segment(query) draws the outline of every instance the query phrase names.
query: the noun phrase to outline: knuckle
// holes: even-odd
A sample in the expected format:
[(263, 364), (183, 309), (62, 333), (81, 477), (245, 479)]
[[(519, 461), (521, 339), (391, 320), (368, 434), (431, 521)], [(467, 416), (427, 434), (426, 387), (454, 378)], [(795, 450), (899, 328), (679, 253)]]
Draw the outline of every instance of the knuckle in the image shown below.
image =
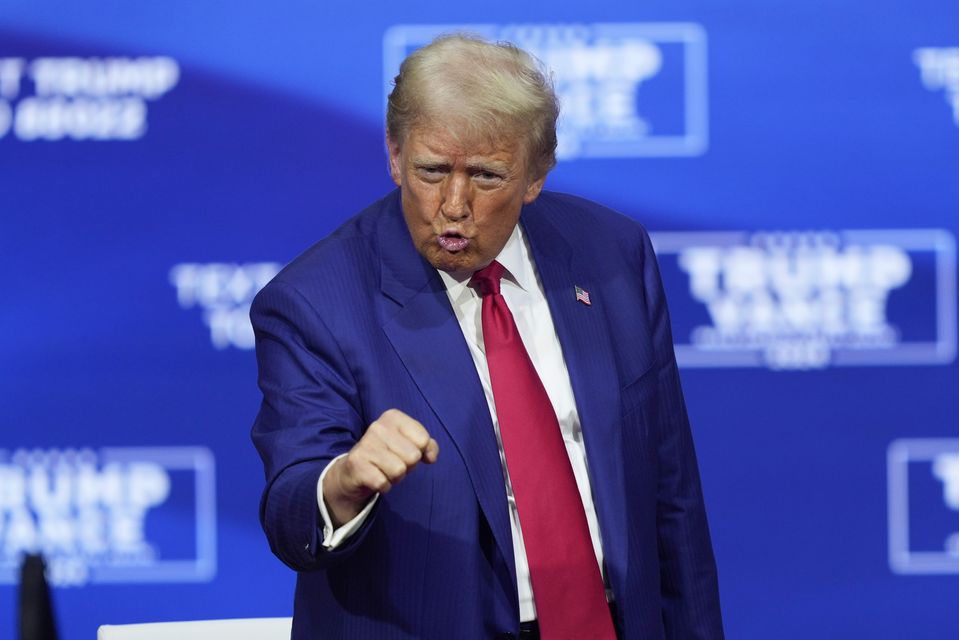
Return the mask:
[(430, 437), (424, 426), (415, 421), (408, 425), (404, 432), (405, 438), (419, 447), (423, 447)]
[(380, 416), (379, 421), (383, 421), (389, 423), (393, 423), (397, 421), (403, 414), (399, 410), (394, 408), (390, 408), (383, 412)]
[(402, 458), (407, 467), (410, 467), (417, 464), (423, 457), (423, 453), (421, 449), (416, 448), (412, 448), (405, 451)]
[(360, 484), (365, 488), (371, 490), (377, 490), (379, 485), (383, 479), (382, 474), (378, 473), (376, 469), (372, 467), (365, 468), (359, 479)]
[(404, 477), (407, 471), (407, 465), (401, 460), (397, 458), (392, 460), (386, 465), (387, 467), (385, 471), (390, 480), (394, 480)]
[(425, 449), (427, 446), (428, 448), (431, 438), (425, 431), (418, 440), (417, 445), (420, 450)]

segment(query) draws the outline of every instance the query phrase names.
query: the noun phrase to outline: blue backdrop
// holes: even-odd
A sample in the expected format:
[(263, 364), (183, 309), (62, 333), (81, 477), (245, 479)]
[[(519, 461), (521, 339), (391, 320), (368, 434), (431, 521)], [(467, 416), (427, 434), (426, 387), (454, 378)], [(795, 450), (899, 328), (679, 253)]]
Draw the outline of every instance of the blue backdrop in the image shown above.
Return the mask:
[(709, 509), (729, 638), (939, 638), (959, 635), (959, 451), (956, 346), (956, 235), (959, 229), (959, 6), (952, 0), (817, 2), (499, 2), (461, 8), (445, 2), (378, 3), (5, 0), (0, 7), (0, 267), (4, 276), (0, 323), (0, 629), (14, 630), (16, 568), (23, 551), (46, 551), (63, 638), (88, 638), (101, 623), (290, 615), (294, 576), (271, 555), (255, 518), (263, 472), (247, 436), (259, 399), (247, 312), (250, 299), (281, 265), (390, 188), (383, 139), (384, 94), (399, 58), (440, 31), (461, 27), (518, 42), (552, 67), (563, 103), (559, 164), (546, 185), (613, 206), (647, 225), (660, 254)]

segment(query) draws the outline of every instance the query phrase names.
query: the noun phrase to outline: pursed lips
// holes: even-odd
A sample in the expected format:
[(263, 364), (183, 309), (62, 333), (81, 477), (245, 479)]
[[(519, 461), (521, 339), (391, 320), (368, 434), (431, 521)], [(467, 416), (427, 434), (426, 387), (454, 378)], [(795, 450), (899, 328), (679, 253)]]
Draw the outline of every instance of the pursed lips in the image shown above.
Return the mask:
[(437, 235), (437, 242), (441, 248), (447, 251), (452, 252), (462, 251), (470, 244), (471, 238), (467, 237), (457, 230), (453, 229), (448, 229)]

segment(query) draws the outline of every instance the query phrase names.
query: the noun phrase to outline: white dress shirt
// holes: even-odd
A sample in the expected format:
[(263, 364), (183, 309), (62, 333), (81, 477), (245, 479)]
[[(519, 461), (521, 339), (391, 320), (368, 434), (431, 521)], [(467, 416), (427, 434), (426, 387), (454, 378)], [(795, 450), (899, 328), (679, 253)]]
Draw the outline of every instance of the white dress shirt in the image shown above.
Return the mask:
[[(557, 417), (583, 504), (597, 562), (603, 568), (603, 556), (597, 519), (591, 493), (584, 444), (578, 415), (566, 365), (545, 295), (521, 228), (517, 225), (497, 259), (506, 268), (501, 284), (501, 292), (511, 312), (529, 356), (544, 386)], [(446, 287), (446, 292), (465, 338), (484, 392), (496, 435), (509, 505), (521, 621), (534, 620), (536, 616), (529, 571), (516, 504), (514, 499), (501, 438), (486, 358), (482, 332), (482, 298), (468, 285), (472, 273), (454, 274), (438, 271)], [(319, 507), (324, 523), (324, 546), (333, 549), (360, 527), (372, 508), (377, 496), (353, 520), (334, 530), (332, 523), (322, 497), (323, 471), (317, 489)], [(579, 304), (570, 291), (570, 304)]]

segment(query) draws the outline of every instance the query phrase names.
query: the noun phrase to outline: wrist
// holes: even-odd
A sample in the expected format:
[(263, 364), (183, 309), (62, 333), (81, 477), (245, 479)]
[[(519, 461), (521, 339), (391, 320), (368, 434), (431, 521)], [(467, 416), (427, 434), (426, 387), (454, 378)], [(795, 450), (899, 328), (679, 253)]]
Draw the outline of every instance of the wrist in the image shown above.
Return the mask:
[(346, 458), (335, 460), (323, 480), (322, 493), (327, 510), (334, 526), (339, 527), (353, 519), (361, 512), (368, 497), (356, 496), (351, 496), (349, 492), (344, 489), (343, 480), (343, 468)]

